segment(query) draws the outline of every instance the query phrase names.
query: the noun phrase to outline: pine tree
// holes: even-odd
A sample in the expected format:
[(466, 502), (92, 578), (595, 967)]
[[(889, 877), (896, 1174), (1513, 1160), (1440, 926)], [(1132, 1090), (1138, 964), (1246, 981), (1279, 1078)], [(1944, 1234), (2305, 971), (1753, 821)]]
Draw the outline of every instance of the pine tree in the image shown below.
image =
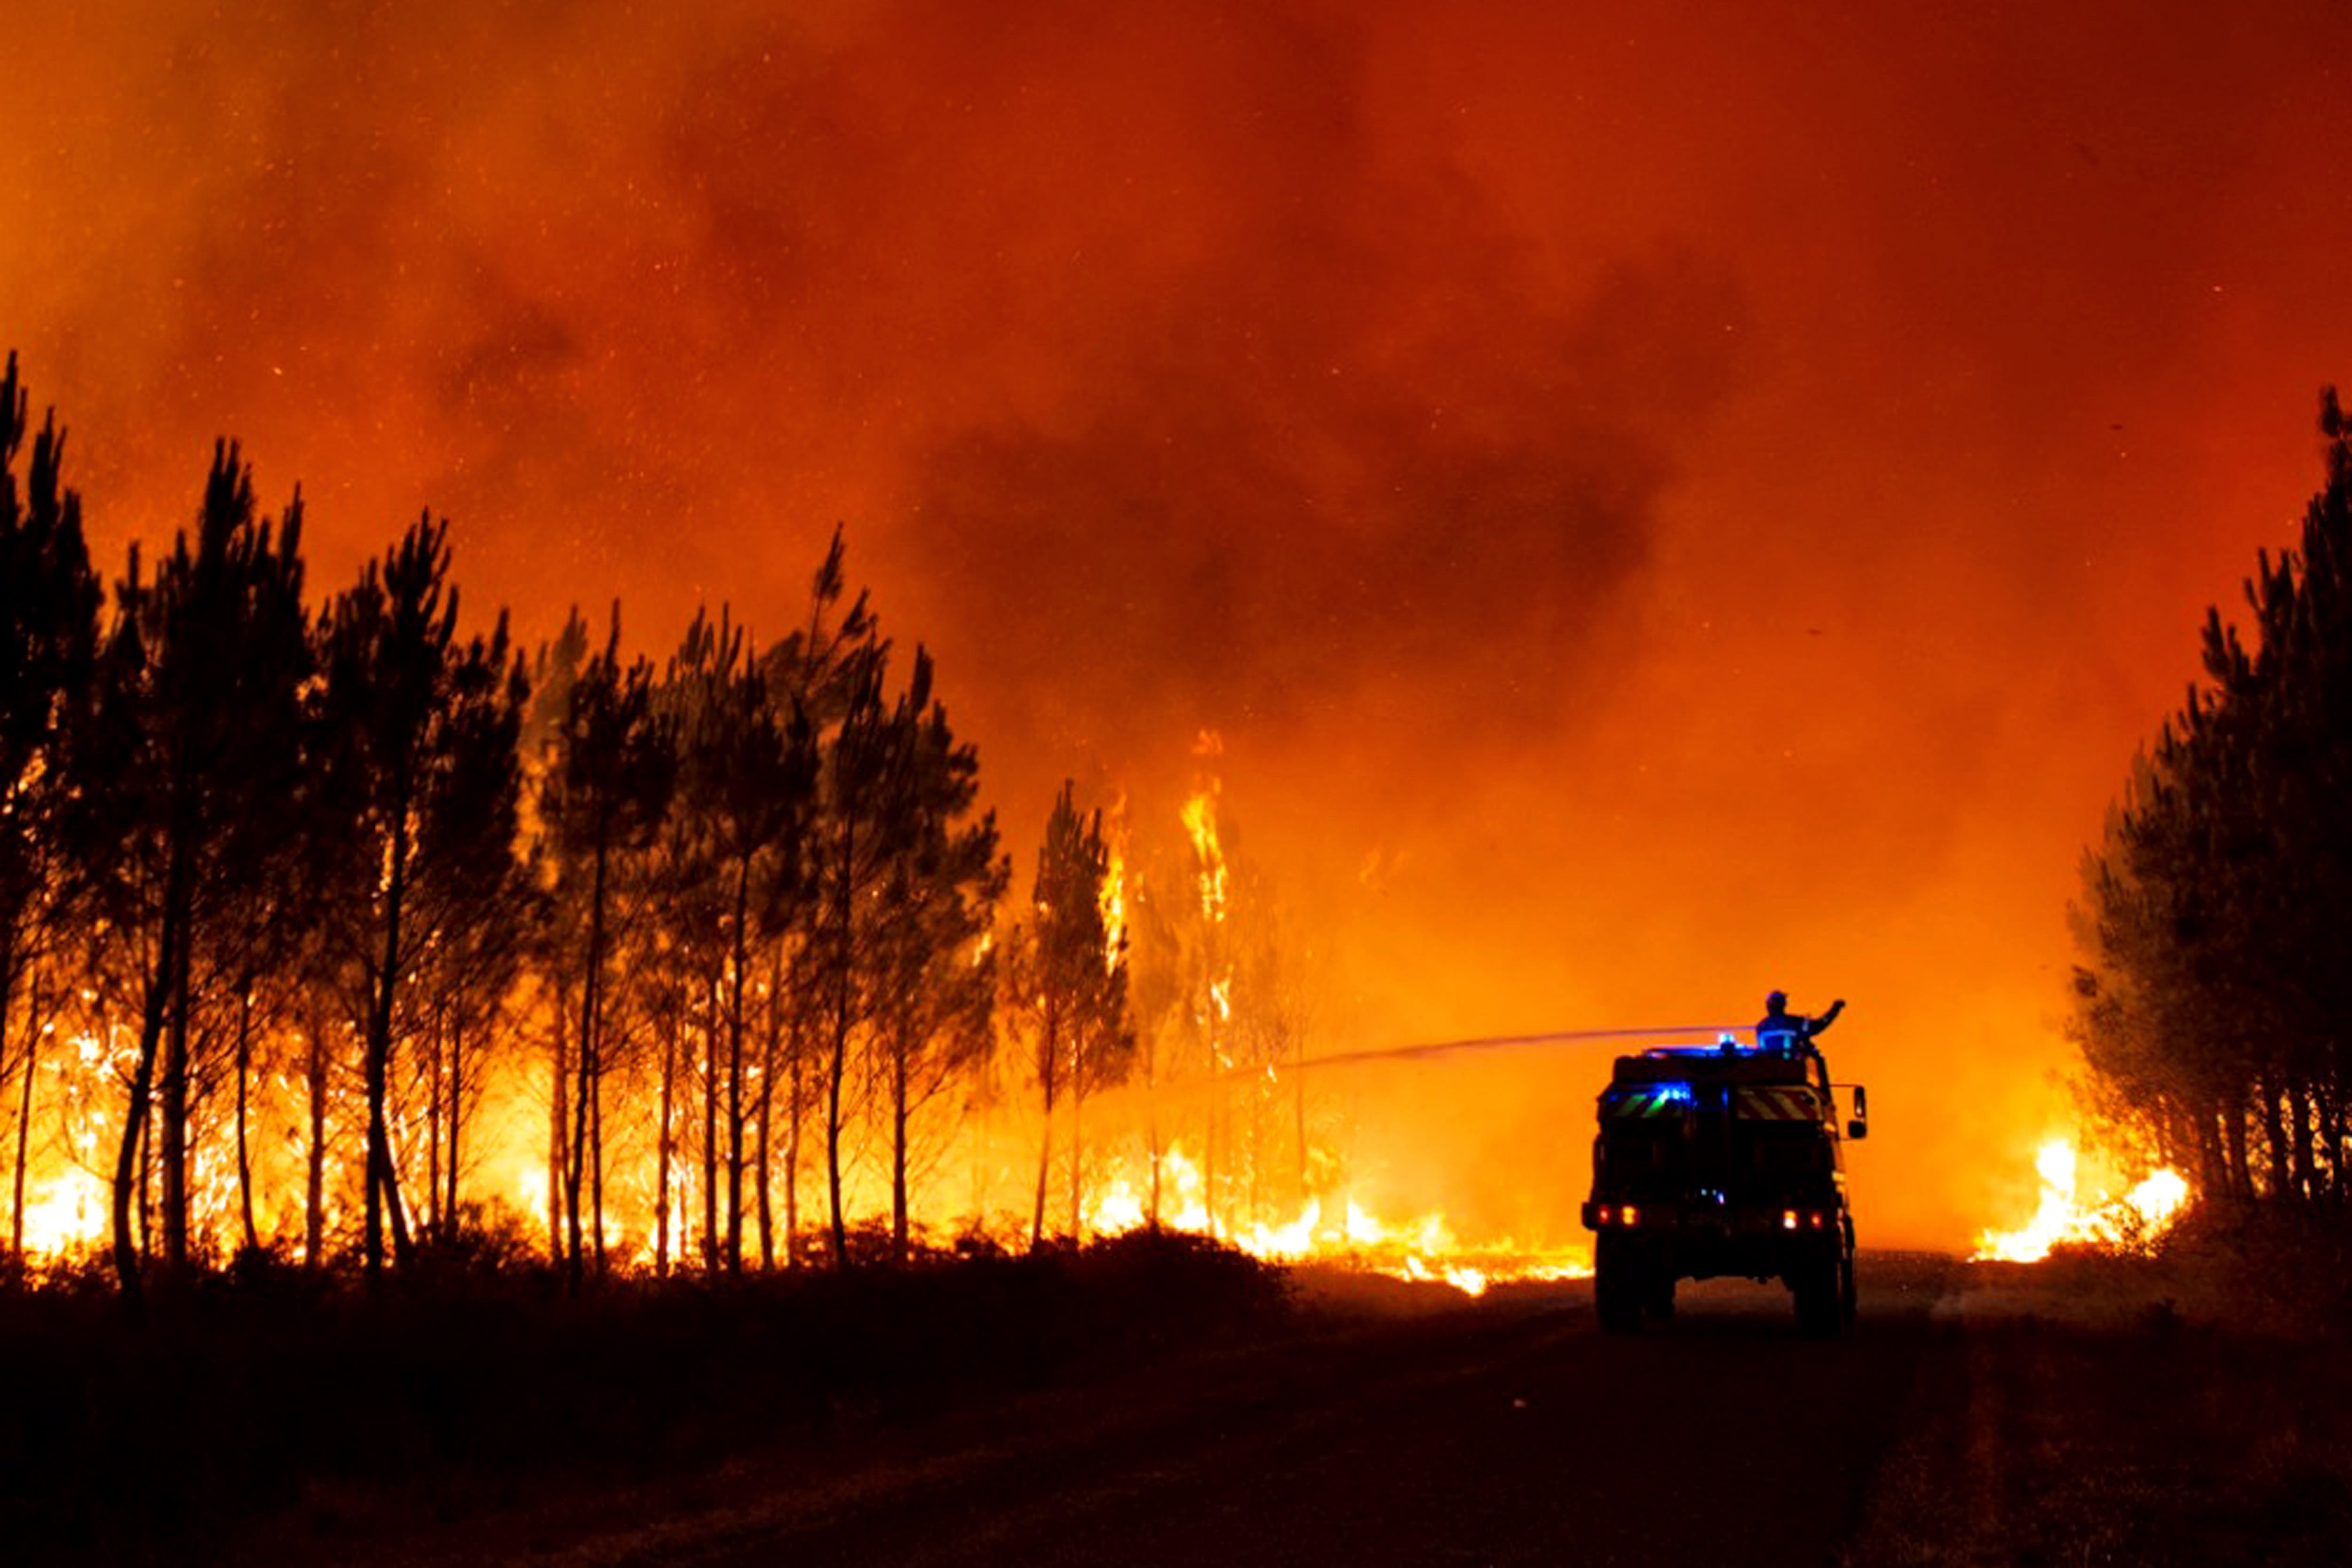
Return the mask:
[[(814, 740), (806, 715), (795, 707), (782, 707), (758, 656), (724, 618), (707, 642), (688, 636), (698, 656), (679, 661), (696, 686), (682, 711), (680, 813), (697, 822), (711, 851), (722, 910), (725, 1062), (706, 1092), (715, 1112), (724, 1080), (724, 1232), (719, 1252), (729, 1272), (741, 1271), (745, 1215), (746, 1039), (751, 1025), (746, 999), (758, 951), (775, 937), (803, 880), (817, 768)], [(716, 1114), (706, 1118), (706, 1140), (715, 1144)], [(716, 1165), (719, 1153), (715, 1146), (705, 1158)], [(714, 1191), (711, 1229), (719, 1218)]]
[(2101, 1109), (2161, 1158), (2195, 1164), (2210, 1194), (2308, 1203), (2352, 1194), (2352, 1131), (2346, 1109), (2352, 1074), (2352, 942), (2337, 914), (2352, 896), (2352, 822), (2341, 806), (2352, 788), (2352, 434), (2331, 390), (2322, 397), (2321, 432), (2327, 444), (2326, 483), (2306, 510), (2297, 549), (2260, 559), (2245, 597), (2254, 618), (2250, 637), (2210, 610), (2202, 629), (2205, 678), (2137, 764), (2098, 850), (2087, 856), (2074, 923), (2084, 952), (2074, 1025)]
[(130, 1215), (152, 1112), (167, 1266), (178, 1271), (189, 1261), (188, 1127), (198, 1008), (214, 979), (198, 963), (244, 969), (241, 945), (269, 921), (261, 897), (292, 872), (300, 819), (284, 805), (298, 795), (304, 768), (301, 691), (312, 664), (299, 557), (299, 495), (278, 524), (257, 516), (250, 475), (233, 445), (217, 446), (193, 541), (184, 531), (152, 582), (142, 577), (136, 551), (117, 592), (117, 612), (100, 659), (90, 717), (73, 750), (75, 858), (139, 1001), (140, 1037), (117, 1154), (113, 1222), (117, 1274), (126, 1298), (139, 1298), (139, 1263)]
[[(1074, 784), (1066, 781), (1049, 816), (1031, 895), (1029, 919), (1015, 935), (1010, 974), (1014, 1008), (1031, 1041), (1034, 1076), (1042, 1098), (1043, 1121), (1031, 1246), (1043, 1246), (1055, 1104), (1066, 1092), (1077, 1108), (1087, 1088), (1105, 1088), (1123, 1079), (1134, 1058), (1134, 1037), (1127, 1023), (1127, 971), (1123, 944), (1111, 942), (1101, 901), (1110, 866), (1099, 810), (1082, 818), (1074, 803)], [(1072, 1138), (1072, 1237), (1076, 1240), (1082, 1188), (1082, 1147), (1075, 1131)]]
[[(584, 1268), (583, 1246), (593, 1242), (600, 1271), (604, 1267), (603, 1097), (613, 1004), (607, 993), (615, 899), (627, 858), (648, 846), (669, 812), (677, 769), (675, 729), (655, 707), (653, 668), (643, 658), (623, 667), (617, 605), (606, 647), (587, 663), (571, 689), (560, 741), (561, 761), (544, 807), (562, 858), (558, 896), (573, 905), (581, 932), (579, 997), (573, 1047), (576, 1067), (564, 1178), (569, 1279), (578, 1290)], [(591, 1233), (583, 1237), (583, 1199), (588, 1205)]]
[[(20, 492), (16, 465), (29, 426), (28, 404), (12, 353), (0, 377), (0, 1099), (17, 1100), (11, 1247), (20, 1250), (32, 1077), (47, 1010), (37, 987), (26, 1014), (22, 1052), (11, 1052), (9, 1026), (26, 976), (47, 952), (60, 926), (68, 886), (57, 847), (67, 773), (63, 751), (69, 719), (86, 700), (95, 663), (100, 592), (83, 542), (79, 495), (60, 483), (65, 438), (50, 415), (34, 438), (25, 485)], [(5, 1092), (20, 1073), (22, 1095)]]
[(908, 1258), (914, 1121), (926, 1104), (975, 1068), (990, 1044), (994, 976), (986, 940), (1010, 873), (998, 856), (993, 816), (970, 816), (977, 795), (978, 753), (952, 737), (943, 707), (932, 697), (933, 669), (928, 655), (919, 647), (909, 685), (894, 710), (897, 764), (890, 796), (889, 858), (878, 902), (881, 913), (873, 939), (879, 1052), (886, 1079), (891, 1173), (893, 1260)]

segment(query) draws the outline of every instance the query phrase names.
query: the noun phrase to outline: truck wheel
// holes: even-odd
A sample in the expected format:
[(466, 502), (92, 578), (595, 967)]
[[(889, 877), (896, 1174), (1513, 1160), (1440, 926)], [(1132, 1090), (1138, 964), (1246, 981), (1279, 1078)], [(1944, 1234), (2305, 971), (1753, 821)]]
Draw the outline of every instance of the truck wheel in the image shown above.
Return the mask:
[(1842, 1255), (1839, 1268), (1841, 1331), (1852, 1331), (1856, 1320), (1858, 1304), (1858, 1290), (1856, 1283), (1853, 1255), (1849, 1249)]
[(1647, 1318), (1659, 1322), (1670, 1321), (1674, 1316), (1676, 1279), (1662, 1269), (1653, 1274), (1647, 1281), (1643, 1309)]
[(1643, 1273), (1636, 1259), (1626, 1257), (1622, 1248), (1611, 1246), (1605, 1236), (1596, 1248), (1594, 1285), (1595, 1309), (1602, 1331), (1612, 1334), (1632, 1333), (1639, 1330), (1643, 1305)]
[(1846, 1321), (1838, 1258), (1832, 1255), (1805, 1263), (1790, 1274), (1799, 1330), (1809, 1337), (1835, 1337)]

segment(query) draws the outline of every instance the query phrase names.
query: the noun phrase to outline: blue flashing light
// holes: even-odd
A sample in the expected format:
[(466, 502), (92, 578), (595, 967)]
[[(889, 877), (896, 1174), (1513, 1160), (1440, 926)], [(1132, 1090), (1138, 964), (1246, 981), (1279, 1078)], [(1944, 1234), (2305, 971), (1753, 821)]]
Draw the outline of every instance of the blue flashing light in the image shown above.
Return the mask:
[(1690, 1084), (1668, 1082), (1652, 1085), (1653, 1091), (1662, 1100), (1668, 1102), (1686, 1105), (1693, 1102), (1694, 1091)]

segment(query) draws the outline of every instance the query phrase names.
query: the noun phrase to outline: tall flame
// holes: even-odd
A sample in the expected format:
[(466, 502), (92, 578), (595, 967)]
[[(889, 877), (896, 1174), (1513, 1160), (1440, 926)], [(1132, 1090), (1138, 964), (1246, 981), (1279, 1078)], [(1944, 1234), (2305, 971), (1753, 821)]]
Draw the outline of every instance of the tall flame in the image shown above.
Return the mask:
[(2072, 1142), (2061, 1138), (2043, 1144), (2035, 1162), (2042, 1184), (2039, 1208), (2024, 1227), (2006, 1232), (1988, 1230), (1979, 1236), (1972, 1261), (2039, 1262), (2058, 1246), (2072, 1245), (2114, 1252), (2149, 1253), (2176, 1221), (2190, 1196), (2187, 1181), (2172, 1169), (2158, 1169), (2119, 1197), (2102, 1193), (2086, 1205), (2078, 1195), (2077, 1154)]
[(1225, 916), (1228, 896), (1227, 868), (1216, 825), (1216, 788), (1213, 782), (1189, 797), (1182, 807), (1182, 819), (1199, 861), (1198, 886), (1203, 919), (1212, 925), (1221, 923)]
[(1106, 957), (1108, 962), (1117, 963), (1126, 943), (1128, 921), (1126, 864), (1128, 834), (1126, 819), (1126, 803), (1123, 795), (1110, 810), (1107, 842), (1108, 860), (1106, 873), (1098, 897), (1105, 932)]

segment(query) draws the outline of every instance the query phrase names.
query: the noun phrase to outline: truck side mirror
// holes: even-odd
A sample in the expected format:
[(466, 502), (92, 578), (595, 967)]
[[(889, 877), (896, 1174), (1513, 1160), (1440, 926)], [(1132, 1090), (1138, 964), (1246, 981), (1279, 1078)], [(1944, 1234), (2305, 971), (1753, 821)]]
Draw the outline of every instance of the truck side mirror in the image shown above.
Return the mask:
[(1846, 1135), (1849, 1139), (1859, 1141), (1866, 1139), (1868, 1131), (1866, 1121), (1866, 1089), (1858, 1084), (1853, 1089), (1853, 1118), (1847, 1122)]

